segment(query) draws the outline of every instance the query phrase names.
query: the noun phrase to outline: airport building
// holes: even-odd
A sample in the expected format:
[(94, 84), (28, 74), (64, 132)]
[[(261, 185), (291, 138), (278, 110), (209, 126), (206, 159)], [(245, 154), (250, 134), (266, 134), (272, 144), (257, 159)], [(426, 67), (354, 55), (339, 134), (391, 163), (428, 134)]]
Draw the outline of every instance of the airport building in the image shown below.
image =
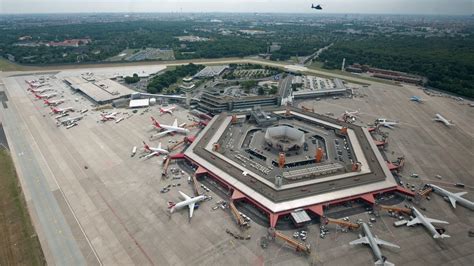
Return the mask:
[(96, 76), (91, 73), (86, 74), (82, 74), (81, 76), (70, 76), (63, 79), (64, 83), (68, 85), (72, 89), (78, 92), (82, 93), (93, 102), (100, 105), (112, 103), (115, 100), (123, 98), (129, 98), (134, 91), (119, 83), (101, 76)]
[(251, 112), (240, 113), (232, 115), (224, 112), (214, 117), (185, 152), (183, 156), (196, 170), (194, 174), (198, 177), (202, 175), (215, 180), (227, 190), (233, 201), (245, 201), (268, 215), (271, 227), (275, 226), (279, 218), (301, 210), (323, 217), (325, 208), (330, 205), (357, 199), (361, 199), (373, 205), (378, 194), (395, 191), (412, 195), (398, 186), (384, 159), (374, 143), (367, 129), (314, 113), (308, 113), (294, 107), (255, 109)]
[(241, 96), (237, 97), (226, 95), (222, 95), (219, 91), (207, 91), (202, 94), (199, 103), (199, 109), (207, 112), (215, 114), (228, 111), (249, 110), (256, 106), (280, 106), (281, 102), (281, 98), (279, 95), (265, 96)]

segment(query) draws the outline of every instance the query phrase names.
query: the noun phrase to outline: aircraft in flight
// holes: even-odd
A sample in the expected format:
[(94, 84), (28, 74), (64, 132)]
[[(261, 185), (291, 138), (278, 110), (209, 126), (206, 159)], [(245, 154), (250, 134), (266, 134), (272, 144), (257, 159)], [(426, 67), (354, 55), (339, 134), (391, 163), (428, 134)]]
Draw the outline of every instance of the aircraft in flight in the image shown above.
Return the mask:
[(69, 112), (73, 112), (74, 110), (74, 108), (73, 107), (61, 108), (49, 107), (51, 108), (51, 112), (54, 114), (61, 114)]
[(411, 99), (409, 100), (419, 103), (423, 103), (425, 100), (418, 96), (413, 96), (409, 98)]
[(178, 210), (186, 206), (189, 208), (189, 219), (191, 219), (193, 215), (194, 207), (195, 209), (195, 204), (199, 202), (204, 200), (206, 197), (203, 195), (197, 196), (192, 198), (180, 191), (178, 191), (184, 200), (180, 202), (176, 203), (172, 202), (168, 202), (168, 207), (170, 211), (170, 213), (172, 213), (176, 210)]
[(362, 223), (362, 227), (365, 235), (363, 238), (363, 236), (359, 234), (359, 239), (353, 241), (348, 244), (352, 245), (363, 244), (367, 244), (371, 247), (372, 251), (375, 256), (377, 260), (374, 265), (380, 265), (389, 266), (394, 265), (394, 264), (386, 260), (386, 257), (382, 255), (381, 251), (380, 250), (379, 245), (383, 245), (391, 247), (400, 248), (399, 246), (386, 241), (380, 239), (376, 236), (373, 236), (368, 225), (366, 223)]
[(436, 115), (435, 113), (435, 118), (432, 120), (443, 123), (444, 125), (449, 127), (450, 126), (454, 126), (454, 125), (451, 120), (448, 120), (440, 114), (438, 112)]
[(44, 102), (45, 105), (52, 106), (57, 106), (65, 102), (64, 100), (51, 100), (51, 101), (47, 99), (45, 99)]
[(114, 120), (118, 117), (115, 116), (119, 113), (117, 112), (111, 112), (113, 113), (105, 114), (101, 114), (101, 121), (105, 122), (106, 121), (110, 120)]
[(42, 94), (38, 94), (34, 93), (35, 97), (38, 99), (49, 99), (53, 97), (57, 96), (57, 93)]
[(406, 226), (412, 226), (416, 224), (422, 224), (429, 232), (433, 234), (433, 238), (437, 239), (440, 238), (447, 238), (451, 236), (444, 234), (445, 230), (443, 229), (437, 229), (431, 224), (434, 223), (449, 224), (448, 222), (440, 220), (438, 220), (426, 217), (415, 208), (411, 207), (413, 214), (415, 218), (408, 222)]
[(185, 123), (178, 125), (177, 119), (175, 119), (173, 125), (167, 125), (161, 124), (153, 117), (151, 117), (152, 122), (154, 127), (159, 130), (161, 130), (161, 132), (152, 136), (152, 138), (155, 137), (159, 137), (163, 136), (167, 134), (171, 134), (178, 133), (187, 134), (190, 132), (189, 129), (185, 128), (184, 129)]
[(170, 106), (172, 107), (165, 108), (161, 107), (160, 110), (160, 114), (162, 115), (168, 113), (168, 114), (172, 114), (174, 109), (177, 107), (175, 106)]
[(321, 8), (320, 4), (316, 5), (316, 7), (313, 3), (311, 7), (312, 9), (321, 10), (322, 10), (322, 6)]
[(447, 198), (450, 202), (454, 209), (455, 207), (456, 209), (456, 202), (459, 202), (460, 205), (462, 205), (471, 210), (474, 210), (474, 202), (468, 200), (464, 198), (461, 197), (466, 194), (468, 193), (466, 192), (462, 192), (454, 193), (446, 190), (433, 184), (427, 184), (427, 186), (431, 187), (435, 193), (439, 194), (442, 196)]
[(376, 125), (379, 125), (392, 129), (396, 126), (394, 125), (398, 125), (400, 123), (397, 121), (391, 121), (387, 119), (383, 118), (378, 118), (375, 122)]
[(146, 143), (143, 141), (144, 146), (144, 150), (147, 152), (149, 152), (149, 154), (145, 156), (145, 159), (148, 159), (154, 156), (158, 156), (162, 154), (169, 154), (169, 151), (165, 149), (161, 148), (161, 141), (158, 146), (159, 147), (151, 147)]

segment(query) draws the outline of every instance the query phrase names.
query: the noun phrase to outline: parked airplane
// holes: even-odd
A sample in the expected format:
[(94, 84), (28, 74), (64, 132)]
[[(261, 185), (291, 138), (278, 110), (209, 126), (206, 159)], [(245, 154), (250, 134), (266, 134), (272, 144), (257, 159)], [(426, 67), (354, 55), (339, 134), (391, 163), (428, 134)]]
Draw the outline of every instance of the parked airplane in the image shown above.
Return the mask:
[(451, 120), (448, 120), (441, 115), (441, 114), (438, 113), (434, 115), (437, 116), (432, 120), (440, 122), (449, 127), (450, 126), (454, 126), (454, 125)]
[(366, 223), (362, 223), (362, 227), (365, 235), (363, 238), (363, 236), (359, 234), (359, 239), (353, 241), (349, 243), (350, 245), (363, 244), (368, 244), (371, 248), (377, 260), (374, 265), (381, 265), (388, 266), (395, 265), (385, 259), (387, 258), (383, 256), (379, 248), (379, 245), (384, 245), (397, 248), (401, 248), (399, 246), (386, 241), (380, 239), (376, 236), (373, 236), (368, 225)]
[(45, 105), (52, 106), (57, 106), (65, 102), (63, 101), (65, 100), (51, 100), (45, 99), (44, 102)]
[(57, 96), (57, 93), (43, 94), (38, 94), (34, 93), (35, 97), (38, 99), (49, 99), (53, 97)]
[(387, 119), (383, 118), (378, 118), (375, 122), (376, 125), (380, 125), (388, 128), (393, 129), (395, 125), (397, 125), (400, 123), (397, 121), (391, 121)]
[(74, 108), (73, 107), (61, 108), (50, 107), (52, 112), (52, 113), (56, 114), (60, 114), (69, 112), (73, 112), (74, 110)]
[(355, 122), (359, 113), (359, 111), (351, 111), (351, 112), (346, 110), (345, 112), (340, 115), (339, 119), (347, 122), (349, 120), (351, 122)]
[(48, 88), (38, 89), (30, 88), (29, 91), (31, 91), (31, 92), (36, 94), (40, 93), (40, 94), (48, 91), (52, 91), (54, 89), (50, 87)]
[(453, 207), (456, 208), (456, 202), (459, 202), (460, 205), (462, 205), (471, 210), (474, 210), (474, 202), (468, 200), (464, 198), (461, 197), (466, 194), (468, 193), (466, 192), (462, 192), (454, 193), (446, 190), (433, 184), (427, 184), (427, 186), (431, 187), (435, 193), (439, 194), (449, 199), (450, 202)]
[(189, 218), (191, 219), (193, 215), (194, 208), (196, 203), (204, 200), (206, 196), (202, 195), (198, 196), (192, 198), (180, 191), (178, 191), (184, 200), (178, 203), (168, 202), (168, 208), (170, 209), (170, 213), (172, 213), (176, 210), (178, 210), (186, 206), (189, 208)]
[(160, 137), (167, 134), (171, 134), (178, 133), (187, 134), (191, 131), (188, 130), (190, 129), (184, 128), (185, 123), (178, 125), (177, 119), (175, 119), (173, 125), (168, 125), (160, 124), (157, 120), (152, 117), (151, 118), (154, 127), (160, 130), (165, 130), (161, 132), (152, 136), (153, 137)]
[(319, 4), (315, 6), (314, 5), (313, 3), (311, 7), (312, 9), (321, 10), (322, 10), (322, 8)]
[(173, 113), (173, 110), (177, 107), (175, 106), (170, 106), (172, 107), (165, 108), (161, 107), (160, 110), (161, 115), (166, 113), (171, 114)]
[(418, 96), (414, 96), (410, 97), (410, 100), (415, 102), (422, 103), (425, 101), (425, 100)]
[(114, 120), (116, 119), (116, 115), (119, 113), (116, 112), (111, 112), (113, 113), (105, 114), (101, 114), (101, 121), (105, 121), (103, 122), (110, 120)]
[(448, 222), (434, 219), (426, 217), (415, 208), (411, 207), (415, 216), (415, 218), (408, 222), (406, 226), (412, 226), (416, 224), (421, 224), (426, 228), (427, 228), (429, 232), (433, 234), (433, 238), (437, 239), (438, 238), (447, 238), (451, 236), (444, 234), (444, 229), (436, 229), (432, 224), (432, 223), (436, 223), (449, 224)]
[(165, 149), (161, 148), (161, 141), (158, 146), (159, 147), (151, 147), (146, 143), (143, 141), (144, 146), (144, 150), (147, 152), (149, 152), (149, 154), (145, 156), (145, 159), (148, 159), (154, 156), (158, 156), (162, 154), (169, 154), (169, 151)]
[(78, 116), (69, 118), (69, 119), (61, 121), (59, 123), (67, 126), (75, 123), (82, 119), (84, 117), (81, 115)]

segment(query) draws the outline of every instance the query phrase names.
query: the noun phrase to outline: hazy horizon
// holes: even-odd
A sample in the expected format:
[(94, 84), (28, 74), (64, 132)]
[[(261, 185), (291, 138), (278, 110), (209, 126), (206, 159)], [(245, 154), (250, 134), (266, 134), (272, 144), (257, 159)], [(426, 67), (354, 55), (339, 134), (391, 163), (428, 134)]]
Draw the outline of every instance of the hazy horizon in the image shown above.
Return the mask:
[[(193, 13), (287, 13), (342, 14), (388, 14), (411, 15), (472, 15), (474, 1), (468, 0), (420, 0), (416, 1), (401, 0), (327, 0), (314, 2), (303, 0), (228, 0), (224, 1), (212, 0), (98, 0), (45, 0), (41, 1), (29, 0), (0, 0), (0, 14), (50, 14), (73, 13), (170, 13), (174, 12)], [(310, 8), (312, 3), (319, 4), (324, 8), (321, 12)]]

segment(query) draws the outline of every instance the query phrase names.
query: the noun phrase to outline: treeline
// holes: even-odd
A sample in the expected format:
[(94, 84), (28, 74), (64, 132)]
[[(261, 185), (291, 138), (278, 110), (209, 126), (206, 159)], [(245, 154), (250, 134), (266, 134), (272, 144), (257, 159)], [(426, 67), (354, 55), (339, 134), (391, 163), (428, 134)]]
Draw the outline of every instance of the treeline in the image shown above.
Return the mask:
[(433, 37), (429, 38), (417, 37), (367, 37), (358, 39), (354, 38), (348, 40), (336, 42), (336, 44), (320, 55), (319, 60), (324, 62), (324, 67), (330, 69), (339, 69), (344, 57), (347, 65), (355, 63), (366, 64), (375, 67), (405, 72), (424, 76), (429, 79), (427, 85), (442, 90), (473, 98), (474, 98), (474, 54), (472, 50), (473, 36), (461, 38), (441, 38)]
[(192, 76), (205, 67), (202, 65), (196, 65), (191, 63), (191, 64), (176, 67), (176, 69), (167, 71), (164, 73), (159, 75), (152, 78), (147, 86), (147, 91), (150, 93), (160, 93), (164, 89), (174, 84), (179, 80), (187, 76)]

